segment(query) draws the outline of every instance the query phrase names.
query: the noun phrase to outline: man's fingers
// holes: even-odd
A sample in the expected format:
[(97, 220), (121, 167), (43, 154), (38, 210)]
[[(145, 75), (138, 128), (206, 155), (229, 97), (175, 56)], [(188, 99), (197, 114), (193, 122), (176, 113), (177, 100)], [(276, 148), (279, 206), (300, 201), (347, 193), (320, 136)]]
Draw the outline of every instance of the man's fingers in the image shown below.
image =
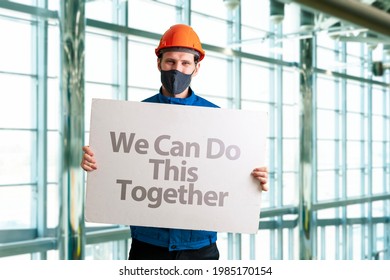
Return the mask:
[(97, 169), (97, 168), (96, 164), (89, 162), (84, 160), (81, 164), (81, 167), (86, 171), (92, 171)]

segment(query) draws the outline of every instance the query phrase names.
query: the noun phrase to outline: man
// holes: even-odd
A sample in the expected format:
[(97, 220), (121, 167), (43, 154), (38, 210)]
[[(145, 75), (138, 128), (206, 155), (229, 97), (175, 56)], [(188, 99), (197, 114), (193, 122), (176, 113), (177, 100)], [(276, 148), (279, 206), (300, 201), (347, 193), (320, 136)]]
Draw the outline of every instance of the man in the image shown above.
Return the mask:
[[(200, 66), (200, 61), (204, 58), (205, 54), (197, 35), (191, 27), (183, 24), (178, 24), (173, 26), (164, 33), (155, 52), (157, 56), (157, 66), (161, 74), (161, 79), (162, 85), (158, 94), (144, 100), (143, 102), (174, 104), (193, 106), (213, 107), (218, 108), (216, 105), (196, 95), (192, 90), (190, 86), (191, 78), (197, 76)], [(219, 259), (219, 252), (216, 245), (217, 233), (212, 231), (172, 229), (136, 226), (131, 226), (132, 243), (129, 255), (129, 259), (148, 259), (152, 260), (163, 259)], [(84, 153), (81, 166), (86, 171), (92, 171), (98, 168), (93, 153), (89, 147), (85, 146), (83, 149)], [(267, 190), (267, 182), (268, 172), (266, 167), (255, 168), (252, 172), (252, 176), (258, 179), (263, 190)]]

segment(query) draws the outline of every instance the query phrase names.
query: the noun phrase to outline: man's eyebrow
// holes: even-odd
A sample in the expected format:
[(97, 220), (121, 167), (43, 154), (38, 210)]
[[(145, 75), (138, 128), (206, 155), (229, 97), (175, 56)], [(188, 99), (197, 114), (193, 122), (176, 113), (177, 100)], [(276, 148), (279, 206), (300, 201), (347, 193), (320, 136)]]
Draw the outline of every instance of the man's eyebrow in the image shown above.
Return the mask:
[(168, 57), (167, 56), (166, 60), (178, 62), (192, 62), (192, 60), (188, 59), (179, 59)]

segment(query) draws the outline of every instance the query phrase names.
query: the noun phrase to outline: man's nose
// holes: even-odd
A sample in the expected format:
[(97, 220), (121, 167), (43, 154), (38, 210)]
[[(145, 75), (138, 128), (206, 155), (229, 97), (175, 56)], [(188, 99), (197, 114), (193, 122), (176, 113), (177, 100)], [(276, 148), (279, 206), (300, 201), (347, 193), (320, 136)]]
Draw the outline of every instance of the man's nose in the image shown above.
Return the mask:
[(174, 63), (176, 64), (172, 65), (172, 69), (170, 70), (176, 70), (182, 72), (183, 72), (183, 68), (182, 65), (178, 64), (180, 63)]

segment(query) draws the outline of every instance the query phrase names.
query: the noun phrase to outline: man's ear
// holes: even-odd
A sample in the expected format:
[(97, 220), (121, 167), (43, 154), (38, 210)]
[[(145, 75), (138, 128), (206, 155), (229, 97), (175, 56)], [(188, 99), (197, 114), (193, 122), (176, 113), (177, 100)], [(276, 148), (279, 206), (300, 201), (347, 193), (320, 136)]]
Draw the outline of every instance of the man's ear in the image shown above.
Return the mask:
[(161, 72), (161, 58), (157, 58), (157, 67), (160, 72)]
[(200, 67), (200, 62), (197, 62), (196, 65), (195, 69), (192, 75), (194, 77), (197, 75)]

